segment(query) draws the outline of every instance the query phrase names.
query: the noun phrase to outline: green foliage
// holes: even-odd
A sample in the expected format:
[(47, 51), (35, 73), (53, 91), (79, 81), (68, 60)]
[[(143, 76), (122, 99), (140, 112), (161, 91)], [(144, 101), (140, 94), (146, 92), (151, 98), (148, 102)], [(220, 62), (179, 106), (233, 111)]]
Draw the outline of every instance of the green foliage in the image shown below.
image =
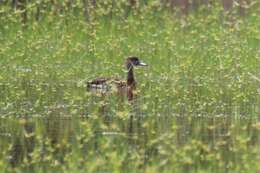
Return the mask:
[[(226, 13), (215, 3), (211, 9), (203, 8), (186, 16), (174, 13), (169, 9), (160, 9), (154, 0), (139, 4), (138, 8), (130, 10), (129, 14), (125, 14), (129, 6), (120, 1), (99, 1), (96, 8), (89, 7), (89, 20), (85, 19), (82, 0), (70, 5), (73, 8), (66, 8), (68, 1), (62, 1), (62, 6), (51, 5), (51, 1), (31, 1), (26, 6), (28, 18), (26, 23), (21, 22), (21, 10), (14, 11), (6, 0), (0, 8), (0, 145), (2, 152), (0, 156), (0, 172), (160, 172), (260, 172), (259, 144), (259, 121), (260, 17), (254, 5), (245, 16), (239, 16), (232, 12)], [(135, 69), (138, 84), (137, 88), (138, 98), (130, 103), (126, 100), (122, 101), (113, 93), (106, 96), (87, 92), (86, 82), (97, 76), (117, 76), (125, 78), (124, 59), (130, 55), (137, 55), (150, 66), (145, 69)], [(38, 5), (42, 6), (39, 20), (34, 19)]]

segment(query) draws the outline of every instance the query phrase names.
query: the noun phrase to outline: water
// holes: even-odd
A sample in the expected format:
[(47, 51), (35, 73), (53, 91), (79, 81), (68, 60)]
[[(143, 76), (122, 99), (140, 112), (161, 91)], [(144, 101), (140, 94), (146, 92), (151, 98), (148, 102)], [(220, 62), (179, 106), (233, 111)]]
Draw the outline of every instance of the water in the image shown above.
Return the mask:
[[(96, 157), (101, 157), (109, 150), (106, 145), (129, 155), (138, 153), (142, 160), (141, 167), (145, 167), (158, 159), (162, 161), (166, 159), (165, 163), (167, 166), (167, 158), (172, 154), (178, 156), (183, 163), (177, 163), (189, 169), (196, 164), (207, 167), (206, 164), (211, 162), (205, 158), (208, 157), (219, 159), (223, 165), (222, 166), (217, 164), (212, 166), (220, 169), (218, 171), (231, 168), (233, 164), (241, 164), (244, 156), (248, 156), (259, 159), (260, 150), (259, 121), (256, 117), (248, 118), (243, 117), (239, 118), (232, 118), (235, 116), (210, 117), (188, 116), (172, 116), (148, 117), (140, 117), (132, 115), (123, 119), (105, 115), (99, 118), (83, 117), (54, 117), (16, 118), (0, 118), (0, 146), (2, 151), (0, 155), (1, 160), (4, 160), (12, 168), (18, 167), (22, 165), (34, 165), (34, 159), (43, 162), (48, 156), (55, 160), (61, 165), (66, 163), (65, 157), (74, 152), (80, 152), (80, 156), (91, 153), (95, 153)], [(186, 160), (179, 155), (190, 153), (191, 157)], [(184, 153), (178, 153), (178, 149)]]
[[(116, 94), (105, 95), (101, 94), (89, 94), (84, 86), (48, 85), (35, 85), (36, 88), (42, 88), (44, 92), (32, 89), (26, 85), (24, 95), (19, 100), (15, 97), (10, 101), (11, 94), (23, 93), (22, 91), (9, 93), (8, 86), (2, 88), (6, 96), (2, 98), (0, 113), (0, 146), (1, 150), (0, 157), (0, 171), (5, 172), (80, 172), (84, 170), (90, 172), (153, 172), (150, 170), (155, 168), (155, 172), (214, 172), (218, 173), (227, 172), (259, 172), (260, 168), (258, 164), (260, 160), (260, 134), (259, 107), (255, 104), (247, 104), (234, 106), (228, 102), (215, 107), (204, 104), (201, 108), (199, 103), (195, 101), (185, 102), (185, 98), (177, 98), (160, 90), (155, 94), (151, 90), (150, 94), (142, 93), (145, 97), (139, 94), (137, 98), (130, 102), (126, 99), (119, 98)], [(177, 103), (176, 99), (184, 99), (181, 105)]]

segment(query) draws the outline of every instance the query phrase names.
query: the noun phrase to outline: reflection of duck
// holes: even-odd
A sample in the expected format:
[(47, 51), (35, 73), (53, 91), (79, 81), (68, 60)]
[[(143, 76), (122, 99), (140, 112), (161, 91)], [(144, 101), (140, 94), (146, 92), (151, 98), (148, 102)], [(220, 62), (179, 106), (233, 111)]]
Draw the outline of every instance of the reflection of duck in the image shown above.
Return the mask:
[(116, 86), (117, 90), (119, 94), (123, 94), (126, 93), (129, 101), (133, 99), (134, 91), (136, 87), (136, 83), (133, 70), (134, 66), (147, 66), (146, 64), (141, 61), (140, 61), (138, 57), (129, 57), (126, 59), (127, 79), (126, 81), (115, 78), (97, 78), (87, 83), (87, 88), (90, 90), (100, 90), (103, 92), (107, 92), (113, 85)]

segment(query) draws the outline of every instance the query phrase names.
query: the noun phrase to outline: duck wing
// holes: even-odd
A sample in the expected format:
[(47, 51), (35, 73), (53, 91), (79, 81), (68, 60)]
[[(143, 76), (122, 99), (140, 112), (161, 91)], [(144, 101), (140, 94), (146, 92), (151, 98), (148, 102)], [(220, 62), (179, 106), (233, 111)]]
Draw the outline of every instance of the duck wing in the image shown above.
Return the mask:
[(87, 84), (90, 85), (101, 85), (106, 83), (111, 80), (111, 78), (107, 78), (101, 77), (102, 78), (97, 78), (91, 81), (88, 81)]
[(100, 89), (106, 91), (110, 90), (113, 86), (113, 85), (117, 87), (117, 88), (121, 88), (127, 86), (126, 82), (117, 78), (109, 78), (99, 77), (101, 78), (97, 78), (91, 81), (87, 82), (87, 88), (90, 89)]

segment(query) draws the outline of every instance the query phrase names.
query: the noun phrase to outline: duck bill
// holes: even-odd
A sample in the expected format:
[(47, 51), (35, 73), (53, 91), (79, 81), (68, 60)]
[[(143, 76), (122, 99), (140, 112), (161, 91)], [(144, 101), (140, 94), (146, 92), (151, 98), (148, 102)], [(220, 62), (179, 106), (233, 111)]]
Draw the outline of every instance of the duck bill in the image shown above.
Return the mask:
[(141, 62), (137, 65), (142, 66), (148, 66), (146, 63), (142, 62)]

